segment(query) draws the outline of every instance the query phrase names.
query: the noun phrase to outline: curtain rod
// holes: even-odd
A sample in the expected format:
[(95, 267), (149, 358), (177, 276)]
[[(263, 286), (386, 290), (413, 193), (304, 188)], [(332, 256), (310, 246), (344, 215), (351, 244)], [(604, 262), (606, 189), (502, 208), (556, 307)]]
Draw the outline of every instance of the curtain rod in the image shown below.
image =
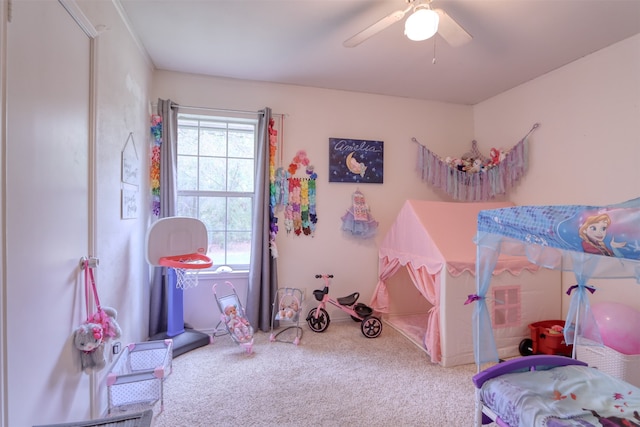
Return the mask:
[[(240, 114), (249, 114), (262, 115), (265, 114), (261, 111), (236, 110), (232, 109), (227, 109), (208, 107), (187, 106), (178, 104), (173, 102), (170, 107), (182, 108), (187, 109), (208, 111), (225, 113)], [(276, 113), (272, 113), (272, 116), (283, 117), (289, 116), (288, 114)], [(152, 108), (157, 108), (157, 104), (152, 104)]]
[(252, 114), (261, 115), (264, 113), (260, 111), (249, 111), (241, 110), (225, 109), (208, 107), (204, 107), (188, 106), (177, 104), (172, 103), (170, 107), (175, 108), (173, 107), (199, 110), (210, 111), (239, 114)]

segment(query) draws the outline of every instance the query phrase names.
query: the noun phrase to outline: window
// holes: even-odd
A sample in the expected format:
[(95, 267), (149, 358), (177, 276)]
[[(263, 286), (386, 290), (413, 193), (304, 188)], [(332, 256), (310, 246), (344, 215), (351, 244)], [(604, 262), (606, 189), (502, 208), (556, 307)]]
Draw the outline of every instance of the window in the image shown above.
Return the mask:
[(509, 327), (520, 326), (521, 322), (521, 298), (520, 294), (521, 286), (513, 285), (515, 286), (505, 286), (497, 287), (493, 290), (494, 308), (493, 318), (494, 324), (494, 328)]
[(208, 256), (213, 260), (214, 268), (228, 266), (234, 269), (247, 269), (250, 263), (252, 214), (254, 192), (256, 133), (257, 120), (253, 120), (187, 115), (182, 114), (178, 116), (177, 183), (177, 215), (198, 218), (205, 224), (208, 232)]

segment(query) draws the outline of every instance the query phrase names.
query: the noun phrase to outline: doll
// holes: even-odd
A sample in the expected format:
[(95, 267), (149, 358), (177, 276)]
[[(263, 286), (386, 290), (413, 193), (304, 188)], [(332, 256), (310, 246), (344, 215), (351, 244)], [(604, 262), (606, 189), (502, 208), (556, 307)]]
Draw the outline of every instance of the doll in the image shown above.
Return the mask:
[(225, 318), (226, 316), (225, 322), (228, 328), (229, 332), (233, 334), (240, 342), (244, 342), (252, 340), (252, 328), (247, 320), (241, 316), (237, 313), (237, 309), (235, 305), (229, 305), (224, 308)]

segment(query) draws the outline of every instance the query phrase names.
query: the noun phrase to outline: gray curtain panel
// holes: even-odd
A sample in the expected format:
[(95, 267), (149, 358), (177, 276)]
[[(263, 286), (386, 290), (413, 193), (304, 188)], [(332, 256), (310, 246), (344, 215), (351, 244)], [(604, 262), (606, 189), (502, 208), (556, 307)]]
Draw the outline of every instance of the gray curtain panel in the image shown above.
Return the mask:
[[(159, 218), (163, 218), (175, 216), (177, 200), (176, 196), (177, 192), (177, 125), (178, 105), (170, 100), (158, 99), (157, 113), (162, 119), (162, 141), (160, 151), (160, 213)], [(149, 336), (151, 337), (167, 330), (167, 312), (166, 267), (154, 267), (152, 274), (150, 297), (149, 330)]]
[(272, 115), (271, 108), (261, 109), (258, 127), (258, 145), (256, 163), (256, 177), (252, 242), (251, 263), (249, 274), (249, 279), (247, 303), (247, 317), (252, 325), (266, 332), (270, 331), (271, 326), (272, 306), (278, 287), (276, 259), (271, 256), (269, 244), (270, 215), (269, 142), (268, 126)]

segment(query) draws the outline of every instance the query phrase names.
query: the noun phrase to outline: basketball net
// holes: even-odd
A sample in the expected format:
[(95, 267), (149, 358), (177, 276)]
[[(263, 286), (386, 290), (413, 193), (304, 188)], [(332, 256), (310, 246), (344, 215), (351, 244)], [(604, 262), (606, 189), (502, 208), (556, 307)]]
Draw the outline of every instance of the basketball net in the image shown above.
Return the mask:
[(163, 257), (159, 259), (159, 265), (172, 268), (174, 270), (176, 277), (176, 287), (183, 290), (195, 287), (198, 285), (198, 274), (200, 269), (205, 269), (212, 266), (212, 262), (210, 258), (205, 255), (198, 253), (192, 253), (194, 254), (189, 254)]
[(198, 270), (196, 269), (174, 268), (176, 276), (176, 287), (183, 290), (193, 288), (198, 285)]

